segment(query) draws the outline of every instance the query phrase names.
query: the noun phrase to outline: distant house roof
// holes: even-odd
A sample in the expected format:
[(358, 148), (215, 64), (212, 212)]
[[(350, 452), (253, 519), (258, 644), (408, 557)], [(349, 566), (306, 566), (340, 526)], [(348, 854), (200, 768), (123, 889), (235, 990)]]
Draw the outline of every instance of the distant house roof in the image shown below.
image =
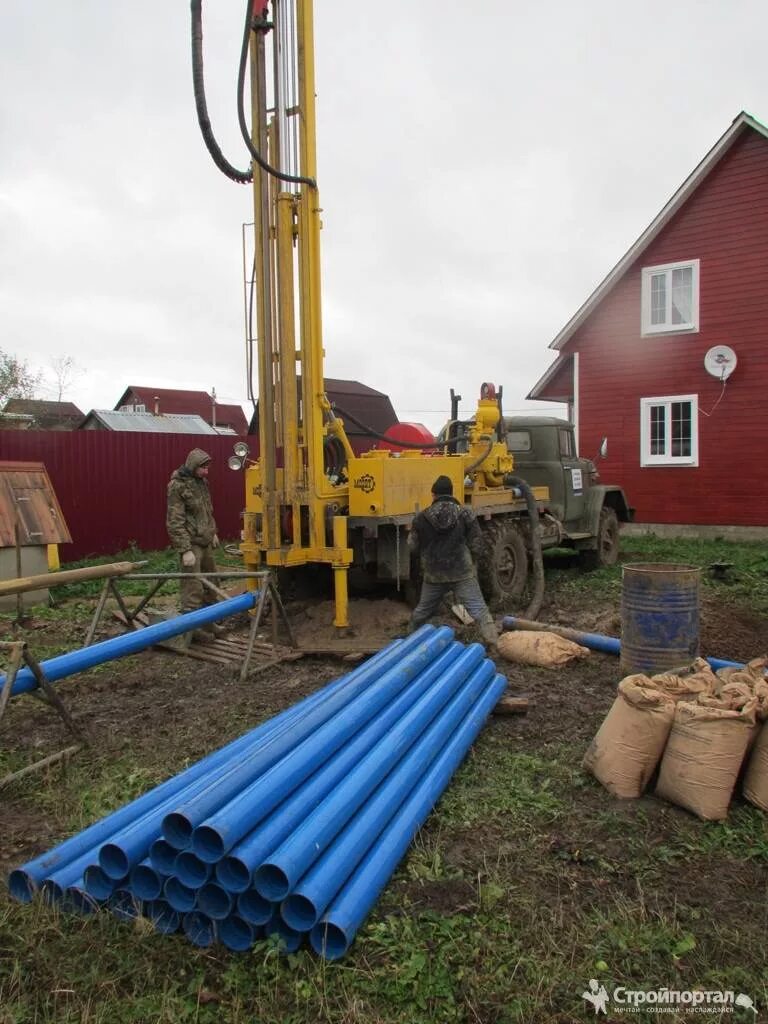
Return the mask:
[(83, 417), (83, 413), (74, 403), (33, 399), (8, 399), (2, 413), (20, 416), (31, 416), (34, 420), (34, 427), (41, 429), (75, 429)]
[(43, 463), (0, 461), (0, 548), (16, 546), (16, 526), (18, 523), (19, 539), (21, 546), (34, 546), (71, 542), (71, 537), (53, 488)]
[(103, 430), (139, 432), (213, 435), (223, 433), (235, 433), (225, 428), (214, 428), (198, 415), (154, 414), (150, 412), (141, 412), (106, 410), (91, 410), (82, 422), (80, 429), (89, 430)]
[[(211, 395), (204, 391), (184, 390), (131, 385), (127, 387), (114, 407), (118, 411), (124, 406), (144, 405), (146, 411), (150, 413), (157, 411), (162, 414), (197, 414), (209, 425), (213, 425), (213, 415), (214, 401)], [(247, 422), (243, 410), (239, 405), (221, 403), (217, 401), (215, 405), (216, 427), (230, 428), (231, 433), (247, 434)]]
[[(341, 379), (325, 378), (325, 392), (331, 404), (340, 418), (345, 421), (345, 430), (350, 440), (370, 442), (371, 447), (377, 440), (362, 428), (366, 427), (379, 434), (384, 434), (386, 429), (399, 421), (388, 396), (358, 381)], [(258, 403), (257, 407), (249, 426), (249, 434), (258, 434)]]

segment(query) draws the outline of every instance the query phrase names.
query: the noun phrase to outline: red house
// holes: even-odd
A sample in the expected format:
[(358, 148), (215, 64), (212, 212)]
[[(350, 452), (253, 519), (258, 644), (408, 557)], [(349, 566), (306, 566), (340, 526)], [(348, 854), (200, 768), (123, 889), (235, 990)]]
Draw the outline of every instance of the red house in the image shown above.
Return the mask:
[(172, 389), (131, 385), (125, 390), (115, 406), (115, 411), (122, 411), (161, 414), (196, 414), (213, 427), (228, 429), (239, 435), (247, 434), (247, 423), (242, 406), (217, 402), (215, 396), (202, 391)]
[(743, 111), (630, 249), (550, 344), (558, 357), (526, 397), (568, 403), (582, 454), (597, 452), (602, 436), (608, 436), (608, 457), (600, 466), (601, 477), (622, 483), (635, 510), (637, 523), (725, 526), (765, 526), (768, 479), (760, 439), (766, 437), (766, 388), (768, 384), (768, 128)]

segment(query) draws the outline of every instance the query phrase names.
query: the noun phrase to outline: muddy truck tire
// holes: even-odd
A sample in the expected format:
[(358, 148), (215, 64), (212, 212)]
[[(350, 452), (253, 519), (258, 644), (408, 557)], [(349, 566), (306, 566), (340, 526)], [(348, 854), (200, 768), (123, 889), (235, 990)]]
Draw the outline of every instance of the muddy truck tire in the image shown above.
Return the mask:
[(513, 519), (500, 519), (481, 523), (485, 541), (485, 548), (478, 562), (478, 579), (485, 598), (490, 608), (512, 608), (518, 603), (525, 590), (529, 574), (529, 556), (524, 536)]
[(616, 564), (619, 553), (619, 524), (617, 516), (613, 509), (604, 507), (600, 513), (595, 549), (581, 550), (579, 558), (580, 567), (588, 571)]

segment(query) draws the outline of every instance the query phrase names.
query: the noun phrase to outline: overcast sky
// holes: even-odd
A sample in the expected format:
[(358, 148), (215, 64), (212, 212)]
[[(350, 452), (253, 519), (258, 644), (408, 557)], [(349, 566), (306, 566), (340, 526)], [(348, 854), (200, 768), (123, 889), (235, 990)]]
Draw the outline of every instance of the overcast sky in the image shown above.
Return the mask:
[[(389, 5), (349, 0), (320, 0), (315, 4), (319, 183), (323, 214), (323, 297), (326, 376), (357, 379), (389, 395), (400, 418), (438, 427), (447, 416), (451, 386), (463, 396), (462, 413), (471, 412), (482, 380), (503, 384), (506, 413), (546, 408), (523, 398), (554, 358), (548, 344), (742, 110), (768, 121), (768, 7), (763, 0), (646, 0), (642, 3), (558, 0), (547, 3), (435, 0)], [(188, 3), (156, 0), (17, 3), (4, 3), (0, 71), (0, 349), (45, 372), (53, 386), (52, 362), (71, 356), (81, 371), (63, 396), (87, 410), (113, 407), (128, 384), (215, 389), (220, 400), (246, 403), (241, 227), (251, 216), (250, 189), (230, 183), (213, 165), (198, 131), (191, 83)], [(210, 0), (202, 6), (208, 103), (215, 134), (232, 164), (248, 165), (236, 123), (235, 90), (244, 5), (241, 0)]]

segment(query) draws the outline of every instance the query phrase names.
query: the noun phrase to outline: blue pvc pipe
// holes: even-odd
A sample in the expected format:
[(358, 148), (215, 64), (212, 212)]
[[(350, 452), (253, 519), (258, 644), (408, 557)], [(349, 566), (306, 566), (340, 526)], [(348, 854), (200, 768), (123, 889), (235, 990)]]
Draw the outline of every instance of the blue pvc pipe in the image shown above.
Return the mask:
[(197, 891), (182, 884), (180, 880), (175, 876), (171, 876), (166, 880), (163, 891), (163, 896), (172, 908), (182, 913), (187, 913), (192, 911), (196, 908), (197, 902)]
[(61, 909), (65, 911), (79, 914), (83, 916), (89, 916), (99, 910), (101, 901), (97, 900), (88, 893), (82, 884), (78, 884), (67, 887), (65, 891), (64, 896), (61, 902)]
[(375, 685), (371, 685), (371, 677), (362, 672), (358, 681), (309, 714), (281, 737), (276, 737), (254, 754), (238, 762), (229, 773), (209, 786), (206, 792), (183, 804), (163, 821), (163, 835), (174, 845), (191, 838), (196, 825), (207, 824), (201, 840), (193, 845), (194, 852), (205, 861), (214, 863), (242, 838), (286, 796), (300, 784), (346, 741), (375, 715), (450, 643), (454, 633), (447, 627), (441, 627), (412, 645), (406, 639), (398, 649), (397, 665), (382, 674), (378, 665), (373, 668)]
[[(104, 662), (133, 654), (155, 644), (209, 623), (253, 608), (259, 596), (258, 592), (247, 592), (238, 596), (114, 638), (49, 659), (41, 663), (41, 668), (49, 683), (88, 669)], [(38, 687), (37, 679), (31, 669), (25, 667), (18, 672), (11, 691), (11, 697), (28, 692)], [(3, 673), (0, 677), (0, 689), (5, 679)]]
[(260, 926), (267, 923), (277, 908), (269, 901), (264, 899), (255, 888), (250, 888), (237, 897), (237, 914), (254, 926)]
[[(485, 657), (484, 648), (479, 644), (473, 644), (462, 652), (458, 659), (446, 669), (439, 658), (431, 667), (434, 684), (387, 733), (320, 805), (313, 810), (254, 873), (254, 885), (265, 898), (276, 901), (285, 899), (299, 880), (376, 788), (421, 737), (457, 692), (474, 673)], [(483, 666), (488, 676), (493, 674), (493, 664), (489, 661)]]
[(211, 946), (216, 939), (216, 929), (213, 921), (200, 911), (196, 910), (183, 915), (182, 926), (184, 933), (189, 941), (195, 945), (204, 948)]
[(97, 861), (97, 849), (92, 847), (75, 859), (62, 867), (50, 872), (41, 879), (41, 890), (47, 903), (52, 904), (61, 902), (64, 896), (64, 891), (71, 885), (79, 885), (86, 869)]
[(506, 687), (508, 681), (498, 674), (491, 682), (456, 732), (446, 748), (440, 753), (418, 785), (378, 838), (335, 899), (321, 921), (311, 930), (310, 939), (313, 949), (327, 959), (334, 960), (343, 956), (351, 944), (357, 931), (409, 846), (413, 837), (439, 798)]
[[(350, 673), (343, 676), (223, 747), (211, 753), (177, 775), (173, 776), (135, 800), (110, 814), (10, 873), (8, 881), (9, 892), (12, 898), (25, 903), (31, 901), (35, 891), (47, 874), (73, 860), (92, 847), (103, 843), (152, 808), (157, 806), (173, 794), (178, 794), (194, 781), (206, 775), (255, 744), (263, 741), (277, 728), (287, 727), (342, 690), (365, 669), (388, 663), (403, 649), (406, 641), (395, 641)], [(427, 634), (432, 627), (427, 626), (413, 635), (414, 639)]]
[(216, 882), (208, 882), (197, 890), (197, 908), (215, 921), (223, 920), (233, 912), (235, 908), (234, 896)]
[(121, 888), (115, 890), (107, 901), (106, 906), (118, 920), (124, 921), (133, 921), (142, 914), (143, 908), (141, 904), (128, 889)]
[(166, 878), (151, 865), (150, 860), (146, 859), (134, 866), (130, 873), (129, 887), (136, 897), (144, 901), (151, 901), (158, 900), (161, 896)]
[[(331, 791), (360, 761), (434, 682), (431, 666), (415, 678), (411, 684), (362, 730), (347, 743), (319, 770), (261, 822), (216, 865), (216, 879), (231, 892), (243, 892), (251, 886), (253, 872)], [(459, 657), (464, 647), (455, 640), (439, 657), (433, 665), (446, 668)]]
[(145, 904), (143, 911), (145, 917), (149, 919), (157, 931), (163, 934), (172, 934), (178, 931), (181, 921), (181, 915), (175, 910), (164, 899), (154, 899)]
[(204, 862), (191, 851), (187, 850), (179, 853), (175, 863), (175, 873), (181, 883), (186, 886), (193, 889), (199, 888), (208, 881), (212, 873), (212, 866)]
[(218, 936), (223, 945), (234, 952), (244, 952), (251, 948), (261, 933), (262, 929), (252, 925), (236, 914), (232, 914), (224, 920), (219, 923)]
[(174, 874), (176, 860), (179, 855), (179, 851), (164, 839), (159, 837), (150, 847), (149, 854), (149, 860), (152, 865), (158, 872), (167, 876)]
[[(97, 864), (92, 864), (87, 867), (83, 873), (83, 882), (85, 891), (96, 900), (106, 900), (112, 895), (116, 888), (121, 887), (116, 881), (108, 878)], [(123, 879), (122, 882), (127, 884), (128, 879)]]
[(289, 926), (300, 931), (309, 931), (318, 921), (327, 907), (370, 847), (425, 774), (436, 757), (445, 747), (494, 677), (496, 667), (486, 659), (471, 675), (445, 709), (387, 776), (379, 787), (324, 851), (297, 883), (292, 882), (290, 894), (281, 906), (282, 917)]
[(280, 953), (293, 953), (299, 949), (304, 939), (304, 935), (290, 928), (284, 921), (277, 910), (264, 926), (264, 934), (267, 939), (271, 938), (278, 943)]
[[(621, 643), (620, 638), (568, 629), (563, 629), (557, 626), (547, 626), (542, 623), (542, 628), (556, 634), (565, 636), (588, 648), (618, 656), (621, 652)], [(745, 663), (711, 657), (704, 658), (715, 671), (721, 668), (730, 667), (741, 669), (746, 667)], [(506, 616), (501, 623), (504, 630), (513, 630), (517, 628), (517, 619), (513, 616)]]

